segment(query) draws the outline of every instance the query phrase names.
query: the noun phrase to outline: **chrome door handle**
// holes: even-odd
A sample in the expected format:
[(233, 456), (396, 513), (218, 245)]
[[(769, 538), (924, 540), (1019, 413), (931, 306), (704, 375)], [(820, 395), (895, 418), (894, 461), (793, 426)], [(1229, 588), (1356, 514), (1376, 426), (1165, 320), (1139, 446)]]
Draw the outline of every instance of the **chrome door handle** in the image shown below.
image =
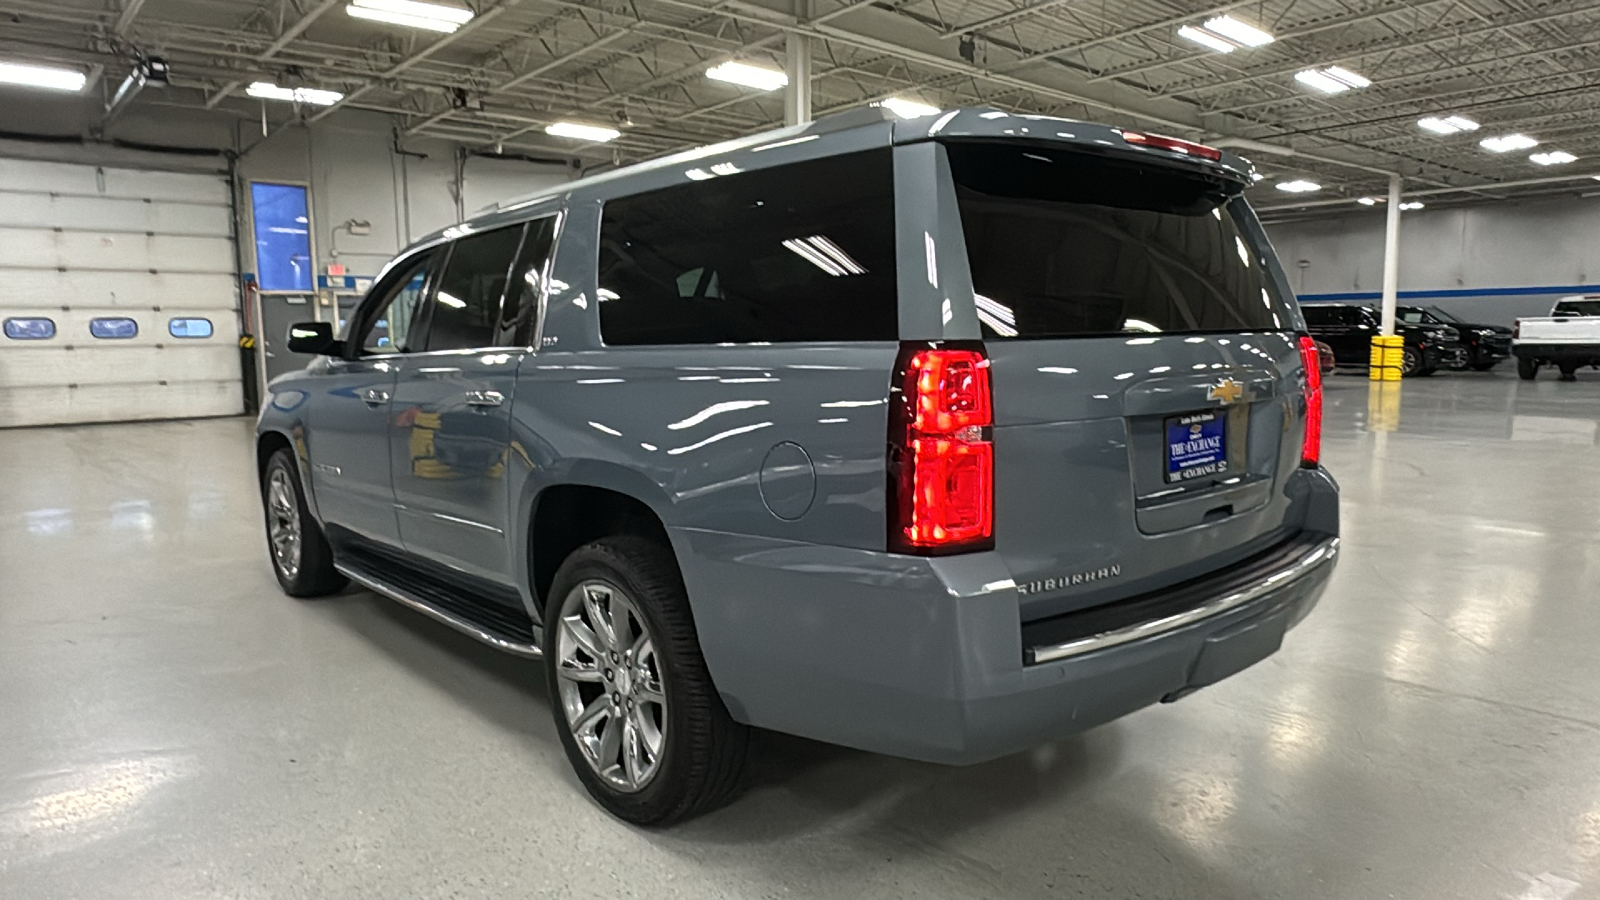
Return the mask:
[(504, 404), (505, 396), (499, 392), (490, 390), (491, 391), (474, 391), (466, 393), (466, 402), (468, 406), (477, 407), (498, 407)]
[(390, 392), (375, 389), (367, 389), (362, 396), (362, 401), (370, 405), (375, 405), (388, 402), (390, 398)]

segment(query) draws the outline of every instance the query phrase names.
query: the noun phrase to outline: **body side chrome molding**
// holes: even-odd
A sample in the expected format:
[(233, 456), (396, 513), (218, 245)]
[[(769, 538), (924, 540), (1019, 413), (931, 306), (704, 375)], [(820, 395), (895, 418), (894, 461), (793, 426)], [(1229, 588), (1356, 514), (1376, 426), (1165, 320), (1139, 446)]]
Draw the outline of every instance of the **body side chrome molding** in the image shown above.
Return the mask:
[(393, 586), (344, 565), (335, 563), (336, 570), (364, 588), (389, 598), (436, 620), (487, 645), (511, 654), (531, 658), (540, 658), (543, 654), (542, 649), (535, 645), (509, 641), (486, 630), (477, 624), (450, 612), (440, 609)]
[(1225, 613), (1287, 586), (1315, 571), (1334, 562), (1339, 553), (1340, 539), (1331, 537), (1307, 551), (1291, 564), (1251, 584), (1183, 612), (1058, 644), (1031, 648), (1034, 664), (1056, 661), (1164, 634)]

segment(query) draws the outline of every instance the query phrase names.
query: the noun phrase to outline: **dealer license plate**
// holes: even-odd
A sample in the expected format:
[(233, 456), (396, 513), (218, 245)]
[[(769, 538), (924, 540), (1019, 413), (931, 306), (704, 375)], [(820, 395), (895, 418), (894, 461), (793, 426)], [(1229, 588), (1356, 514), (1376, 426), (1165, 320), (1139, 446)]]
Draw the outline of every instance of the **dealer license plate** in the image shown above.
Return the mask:
[(1227, 472), (1226, 415), (1218, 412), (1198, 412), (1172, 417), (1165, 420), (1166, 447), (1166, 479), (1168, 483), (1179, 483), (1202, 477), (1222, 474)]

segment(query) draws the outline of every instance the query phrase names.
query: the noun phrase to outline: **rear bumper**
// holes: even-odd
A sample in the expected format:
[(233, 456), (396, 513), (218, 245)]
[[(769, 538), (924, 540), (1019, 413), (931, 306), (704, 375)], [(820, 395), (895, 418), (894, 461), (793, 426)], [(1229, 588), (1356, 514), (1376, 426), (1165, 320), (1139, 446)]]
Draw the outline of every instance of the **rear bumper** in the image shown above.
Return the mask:
[[(703, 651), (718, 689), (734, 717), (748, 724), (881, 753), (951, 764), (979, 763), (1096, 726), (1165, 699), (1172, 699), (1236, 673), (1276, 651), (1286, 631), (1305, 617), (1318, 601), (1335, 566), (1339, 542), (1332, 532), (1306, 533), (1250, 561), (1161, 592), (1107, 605), (1147, 604), (1139, 621), (1089, 620), (1105, 626), (1055, 641), (1029, 642), (1050, 632), (1038, 623), (1021, 623), (1016, 588), (994, 552), (933, 559), (771, 541), (693, 530), (671, 532), (688, 586)], [(1334, 489), (1324, 473), (1309, 473), (1327, 484), (1315, 489), (1319, 502), (1337, 504)], [(1258, 564), (1273, 553), (1281, 553), (1269, 566)]]
[(1600, 365), (1600, 345), (1592, 344), (1553, 344), (1519, 343), (1512, 347), (1513, 355), (1520, 359), (1531, 359), (1544, 363), (1579, 366)]

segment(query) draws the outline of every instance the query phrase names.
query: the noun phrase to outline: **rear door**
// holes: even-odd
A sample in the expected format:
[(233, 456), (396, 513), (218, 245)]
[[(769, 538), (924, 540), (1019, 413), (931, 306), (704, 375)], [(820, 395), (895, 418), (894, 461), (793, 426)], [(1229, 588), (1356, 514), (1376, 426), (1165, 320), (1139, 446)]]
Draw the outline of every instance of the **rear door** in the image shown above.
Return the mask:
[(483, 578), (504, 581), (511, 569), (506, 538), (509, 503), (506, 469), (517, 368), (533, 341), (555, 219), (548, 218), (457, 239), (429, 303), (426, 351), (407, 358), (397, 374), (388, 449), (402, 541), (408, 551)]
[(1303, 326), (1296, 305), (1254, 215), (1226, 182), (1160, 166), (1043, 147), (985, 143), (948, 146), (979, 320), (992, 367), (995, 408), (996, 544), (1024, 595), (1024, 619), (1050, 615), (1188, 579), (1263, 550), (1296, 530), (1286, 489), (1300, 462), (1304, 410), (1303, 371), (1295, 333)]

